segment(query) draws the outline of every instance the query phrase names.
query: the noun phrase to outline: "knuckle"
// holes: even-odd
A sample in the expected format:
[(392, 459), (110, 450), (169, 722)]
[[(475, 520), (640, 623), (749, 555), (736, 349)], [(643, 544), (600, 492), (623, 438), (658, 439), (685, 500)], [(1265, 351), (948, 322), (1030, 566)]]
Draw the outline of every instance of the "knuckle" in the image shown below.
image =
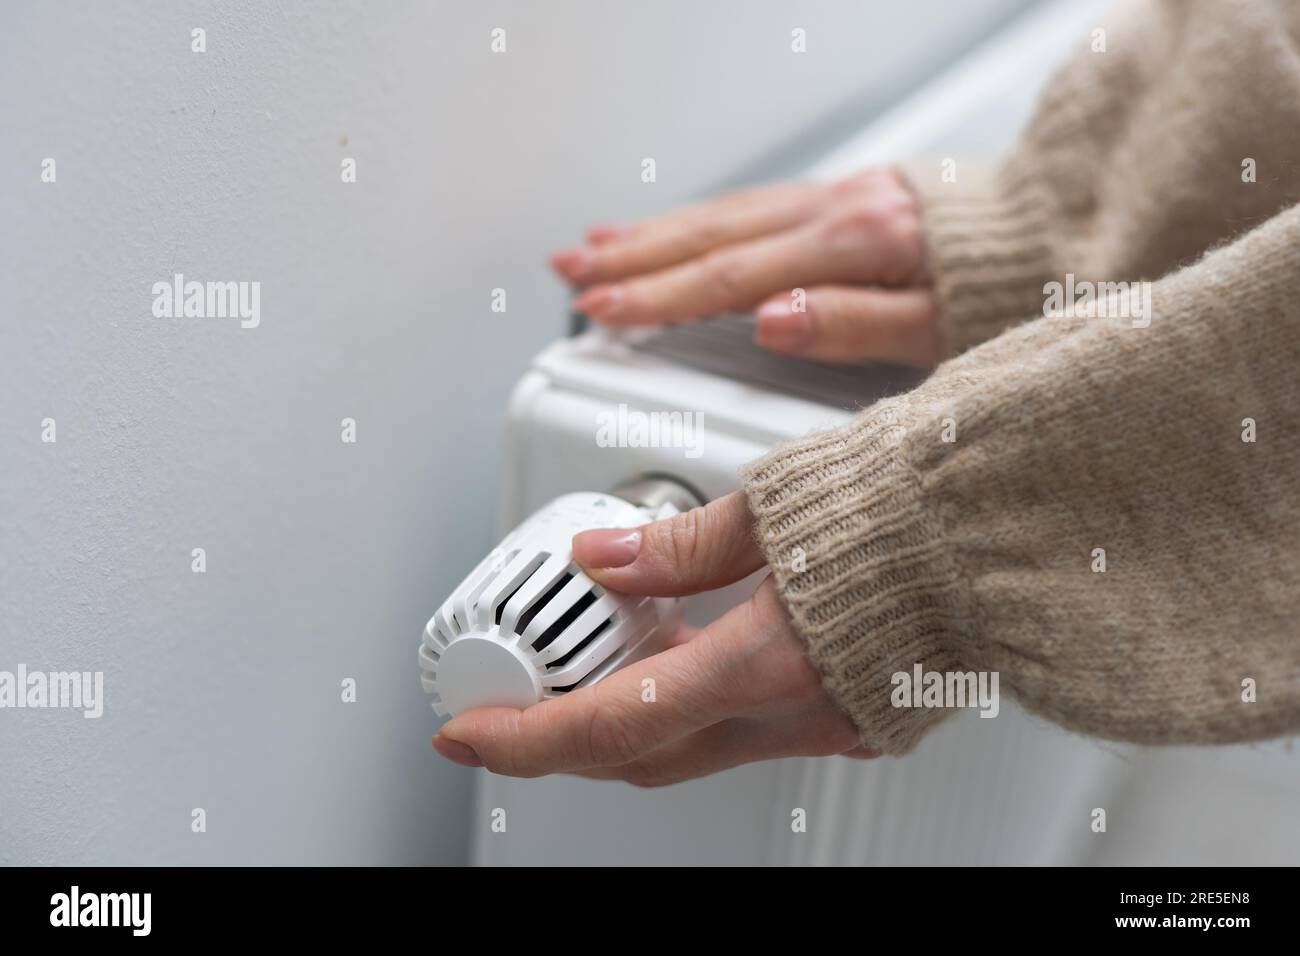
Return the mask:
[(895, 247), (907, 249), (917, 248), (921, 245), (922, 228), (918, 211), (912, 206), (897, 209), (883, 227), (889, 240)]
[(547, 738), (550, 728), (544, 708), (532, 708), (521, 713), (511, 714), (494, 727), (480, 755), (486, 768), (491, 772), (516, 777), (537, 777), (552, 771), (555, 755), (549, 752), (539, 752), (538, 741)]
[(633, 733), (626, 719), (604, 708), (595, 708), (587, 727), (584, 756), (592, 766), (619, 766), (633, 761), (638, 753)]
[(837, 237), (868, 235), (879, 232), (886, 224), (891, 213), (890, 209), (875, 196), (865, 196), (857, 198), (838, 209), (829, 217), (827, 228)]
[(677, 514), (659, 525), (661, 540), (661, 550), (675, 568), (692, 567), (699, 556), (701, 545), (701, 509), (697, 508)]
[(704, 277), (719, 298), (729, 301), (738, 301), (743, 297), (745, 286), (745, 268), (741, 259), (732, 252), (709, 253), (700, 260)]
[(875, 249), (879, 274), (876, 278), (889, 284), (901, 284), (918, 270), (922, 254), (922, 229), (919, 212), (914, 199), (903, 189), (896, 193), (867, 195), (853, 199), (828, 217), (823, 227), (826, 244), (833, 249), (852, 251), (858, 254)]
[(844, 230), (861, 230), (886, 233), (915, 224), (919, 218), (916, 200), (909, 190), (900, 186), (890, 188), (874, 188), (852, 192), (830, 217), (830, 226)]

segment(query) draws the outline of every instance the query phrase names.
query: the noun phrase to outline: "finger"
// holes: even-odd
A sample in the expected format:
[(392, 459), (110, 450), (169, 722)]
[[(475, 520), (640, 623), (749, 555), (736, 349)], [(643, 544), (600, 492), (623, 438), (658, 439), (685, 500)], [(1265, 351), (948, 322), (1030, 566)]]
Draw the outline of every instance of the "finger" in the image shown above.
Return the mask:
[[(696, 640), (670, 649), (617, 671), (598, 683), (519, 711), (505, 707), (477, 708), (454, 717), (440, 729), (437, 737), (469, 749), (480, 764), (497, 773), (523, 777), (625, 764), (665, 744), (733, 714), (729, 685), (716, 679), (717, 666), (705, 642)], [(654, 694), (647, 700), (644, 687), (653, 686)]]
[(624, 281), (594, 285), (573, 301), (575, 310), (602, 324), (617, 327), (651, 325), (684, 321), (729, 311), (748, 310), (779, 290), (835, 283), (865, 284), (893, 271), (892, 260), (900, 255), (888, 233), (862, 218), (832, 217), (759, 239), (725, 247), (664, 270)]
[(551, 257), (551, 264), (562, 277), (577, 285), (587, 285), (656, 271), (701, 255), (719, 247), (796, 226), (813, 218), (822, 208), (830, 189), (819, 183), (786, 183), (752, 189), (689, 207), (627, 227), (596, 226), (588, 232), (588, 246), (563, 250)]
[(847, 722), (842, 726), (809, 728), (808, 724), (819, 718), (809, 717), (802, 721), (783, 717), (779, 719), (732, 718), (707, 727), (622, 766), (594, 768), (578, 771), (577, 775), (595, 779), (616, 779), (644, 787), (665, 786), (727, 770), (751, 762), (792, 757), (828, 756), (841, 754), (864, 758), (878, 755), (861, 746), (857, 734)]
[(795, 289), (772, 297), (757, 310), (756, 343), (775, 352), (829, 361), (855, 361), (867, 359), (930, 367), (942, 358), (943, 348), (937, 315), (938, 304), (932, 291), (921, 289), (894, 290), (832, 286), (806, 289), (800, 302)]
[(611, 590), (639, 595), (680, 596), (715, 589), (738, 581), (762, 567), (765, 561), (752, 531), (753, 521), (744, 491), (738, 491), (705, 505), (637, 529), (600, 529), (578, 533), (573, 540), (573, 557), (595, 581)]
[(597, 224), (589, 228), (586, 236), (588, 244), (597, 245), (609, 242), (613, 240), (625, 238), (633, 233), (635, 226), (630, 224), (626, 225), (620, 224)]

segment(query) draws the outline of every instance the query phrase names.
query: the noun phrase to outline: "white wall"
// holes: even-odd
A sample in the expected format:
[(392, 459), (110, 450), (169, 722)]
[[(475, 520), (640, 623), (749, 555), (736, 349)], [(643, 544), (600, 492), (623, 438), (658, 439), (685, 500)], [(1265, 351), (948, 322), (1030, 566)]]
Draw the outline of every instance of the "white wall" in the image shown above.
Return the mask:
[[(6, 3), (0, 13), (0, 669), (104, 670), (107, 712), (97, 721), (64, 711), (0, 710), (0, 863), (454, 862), (465, 858), (469, 773), (435, 760), (427, 746), (434, 719), (418, 686), (414, 649), (425, 617), (493, 536), (504, 398), (531, 353), (562, 330), (564, 291), (545, 274), (543, 254), (591, 220), (657, 211), (743, 169), (759, 168), (768, 149), (809, 146), (840, 119), (875, 108), (1023, 0), (857, 3), (725, 2), (309, 5), (245, 3)], [(261, 326), (242, 331), (235, 320), (154, 318), (151, 285), (177, 272), (194, 279), (261, 282)], [(488, 30), (507, 28), (508, 54), (489, 53)], [(790, 28), (808, 30), (809, 53), (789, 54)], [(643, 156), (658, 160), (659, 183), (639, 183)], [(508, 314), (488, 311), (493, 287), (508, 289)], [(341, 158), (357, 158), (359, 182), (339, 182)], [(208, 53), (190, 52), (190, 28), (206, 28)], [(340, 442), (340, 418), (358, 421), (358, 443)], [(339, 702), (342, 678), (358, 680), (358, 703)], [(194, 807), (207, 810), (208, 833), (190, 833)], [(190, 572), (194, 547), (207, 549), (207, 574)], [(42, 158), (57, 160), (57, 183), (40, 182)], [(57, 420), (57, 443), (41, 443), (41, 421)]]

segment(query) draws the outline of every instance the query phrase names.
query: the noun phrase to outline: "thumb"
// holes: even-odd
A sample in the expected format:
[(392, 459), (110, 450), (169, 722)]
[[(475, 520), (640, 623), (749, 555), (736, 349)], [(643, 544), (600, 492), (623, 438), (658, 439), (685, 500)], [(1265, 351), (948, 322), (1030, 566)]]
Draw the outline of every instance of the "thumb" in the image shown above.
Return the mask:
[(757, 311), (756, 344), (774, 351), (832, 362), (855, 361), (866, 359), (929, 367), (939, 362), (943, 351), (935, 295), (927, 289), (891, 290), (887, 289), (828, 286), (807, 289), (802, 309), (796, 310), (792, 291), (769, 298)]
[(581, 532), (573, 538), (573, 557), (594, 580), (613, 591), (650, 596), (677, 596), (715, 589), (735, 582), (764, 566), (764, 559), (752, 532), (752, 519), (744, 491), (738, 491), (708, 504), (637, 529), (600, 529)]

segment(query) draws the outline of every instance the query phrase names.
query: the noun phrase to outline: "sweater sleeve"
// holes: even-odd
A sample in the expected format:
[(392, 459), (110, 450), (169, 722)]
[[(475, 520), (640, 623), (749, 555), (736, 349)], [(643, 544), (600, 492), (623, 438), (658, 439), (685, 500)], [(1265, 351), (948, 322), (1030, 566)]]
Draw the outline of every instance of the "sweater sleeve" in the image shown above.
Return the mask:
[(782, 447), (747, 468), (744, 478), (759, 538), (785, 603), (832, 695), (853, 719), (866, 745), (893, 754), (907, 752), (946, 711), (892, 706), (894, 673), (993, 671), (1024, 707), (1069, 728), (1104, 737), (1150, 744), (1243, 741), (1300, 731), (1300, 207), (1295, 207), (1151, 287), (1149, 320), (1072, 316), (1038, 318), (947, 362), (915, 391), (873, 405), (850, 424)]
[(1096, 31), (1079, 38), (1079, 51), (1048, 85), (1027, 128), (1005, 160), (989, 169), (954, 159), (905, 163), (900, 171), (919, 198), (930, 269), (934, 277), (946, 339), (952, 354), (963, 351), (1042, 311), (1044, 285), (1070, 274), (1088, 281), (1156, 280), (1300, 201), (1300, 4), (1290, 0), (1127, 0), (1097, 22)]

